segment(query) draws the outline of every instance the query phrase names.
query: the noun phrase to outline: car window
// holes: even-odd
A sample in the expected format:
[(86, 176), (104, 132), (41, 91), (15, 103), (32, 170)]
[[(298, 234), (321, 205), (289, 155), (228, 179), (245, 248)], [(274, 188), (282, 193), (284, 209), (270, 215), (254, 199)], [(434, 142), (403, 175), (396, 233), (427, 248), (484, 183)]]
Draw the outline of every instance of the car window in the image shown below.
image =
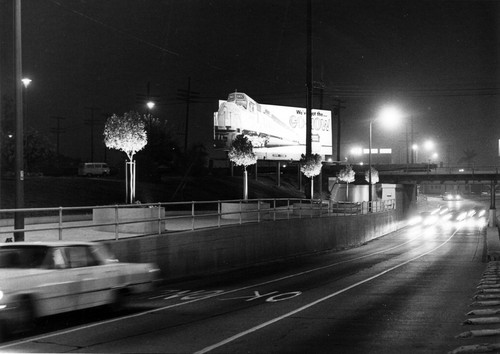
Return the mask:
[(63, 252), (61, 248), (57, 248), (53, 250), (52, 254), (51, 263), (51, 267), (59, 269), (67, 268), (68, 267), (66, 258), (65, 257)]
[(47, 254), (49, 254), (49, 248), (44, 246), (20, 247), (22, 246), (5, 246), (0, 249), (0, 268), (47, 268), (46, 262)]
[(64, 247), (64, 256), (70, 268), (75, 268), (93, 266), (99, 265), (100, 264), (98, 260), (91, 251), (89, 247), (85, 246), (73, 246), (69, 247)]

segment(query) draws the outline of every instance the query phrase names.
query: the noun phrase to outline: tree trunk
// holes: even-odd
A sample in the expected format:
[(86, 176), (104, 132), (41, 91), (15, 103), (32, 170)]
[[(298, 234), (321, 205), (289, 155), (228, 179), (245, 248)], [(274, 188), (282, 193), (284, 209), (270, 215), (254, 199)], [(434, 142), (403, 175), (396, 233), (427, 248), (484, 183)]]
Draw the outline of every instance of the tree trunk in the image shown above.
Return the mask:
[(135, 161), (127, 161), (126, 164), (125, 175), (126, 173), (126, 203), (132, 204), (135, 200), (136, 180), (135, 174), (136, 176), (136, 166)]
[(131, 200), (130, 202), (131, 204), (135, 202), (136, 183), (136, 165), (135, 161), (132, 161), (131, 170), (131, 176), (132, 174), (131, 181)]
[(244, 167), (244, 171), (243, 176), (244, 184), (243, 199), (246, 200), (248, 199), (248, 176), (247, 172), (246, 167)]

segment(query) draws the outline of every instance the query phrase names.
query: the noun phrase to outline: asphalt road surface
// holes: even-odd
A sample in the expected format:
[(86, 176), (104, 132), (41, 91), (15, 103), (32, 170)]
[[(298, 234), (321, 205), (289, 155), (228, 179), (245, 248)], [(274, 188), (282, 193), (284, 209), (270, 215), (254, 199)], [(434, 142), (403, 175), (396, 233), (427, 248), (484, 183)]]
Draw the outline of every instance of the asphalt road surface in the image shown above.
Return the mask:
[[(477, 290), (478, 282), (486, 268), (483, 229), (464, 223), (438, 222), (431, 225), (416, 224), (359, 247), (232, 274), (164, 285), (148, 295), (134, 298), (126, 312), (118, 315), (99, 309), (55, 316), (41, 320), (36, 330), (0, 345), (0, 352), (147, 353), (445, 353), (467, 344), (469, 339), (456, 338), (464, 329), (463, 321)], [(454, 208), (466, 207), (465, 201)]]

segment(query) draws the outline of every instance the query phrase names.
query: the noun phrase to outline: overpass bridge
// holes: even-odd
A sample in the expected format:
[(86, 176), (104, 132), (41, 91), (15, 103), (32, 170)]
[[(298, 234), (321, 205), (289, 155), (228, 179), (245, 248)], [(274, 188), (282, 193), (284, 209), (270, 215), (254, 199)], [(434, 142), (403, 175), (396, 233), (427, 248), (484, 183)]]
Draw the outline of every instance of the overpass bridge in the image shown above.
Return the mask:
[(495, 209), (495, 194), (500, 167), (494, 166), (461, 167), (440, 167), (430, 164), (411, 164), (407, 165), (395, 165), (375, 166), (379, 173), (379, 182), (384, 183), (407, 184), (417, 185), (436, 184), (444, 185), (451, 184), (457, 187), (466, 185), (479, 184), (486, 185), (490, 196), (490, 209)]
[(438, 167), (435, 165), (410, 164), (412, 165), (394, 165), (374, 166), (379, 172), (380, 183), (411, 183), (438, 182), (442, 183), (447, 182), (452, 182), (465, 184), (472, 183), (479, 183), (491, 185), (492, 181), (496, 185), (500, 168), (495, 166), (466, 168), (464, 167)]

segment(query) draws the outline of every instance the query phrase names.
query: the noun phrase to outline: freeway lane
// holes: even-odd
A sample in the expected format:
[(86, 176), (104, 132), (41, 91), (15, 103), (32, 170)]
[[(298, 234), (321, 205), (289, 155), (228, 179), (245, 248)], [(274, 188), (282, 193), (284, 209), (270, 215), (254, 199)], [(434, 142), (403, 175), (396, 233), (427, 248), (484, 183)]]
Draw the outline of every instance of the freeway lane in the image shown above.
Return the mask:
[(295, 353), (333, 353), (446, 352), (464, 344), (454, 337), (463, 331), (461, 324), (486, 265), (483, 261), (484, 236), (477, 228), (440, 223), (429, 227), (418, 226), (406, 228), (358, 248), (312, 257), (251, 272), (242, 272), (223, 277), (202, 279), (168, 285), (145, 297), (136, 299), (128, 316), (118, 317), (96, 315), (88, 317), (86, 323), (71, 323), (69, 317), (58, 317), (55, 325), (44, 333), (0, 345), (1, 352), (28, 352), (203, 353)]

